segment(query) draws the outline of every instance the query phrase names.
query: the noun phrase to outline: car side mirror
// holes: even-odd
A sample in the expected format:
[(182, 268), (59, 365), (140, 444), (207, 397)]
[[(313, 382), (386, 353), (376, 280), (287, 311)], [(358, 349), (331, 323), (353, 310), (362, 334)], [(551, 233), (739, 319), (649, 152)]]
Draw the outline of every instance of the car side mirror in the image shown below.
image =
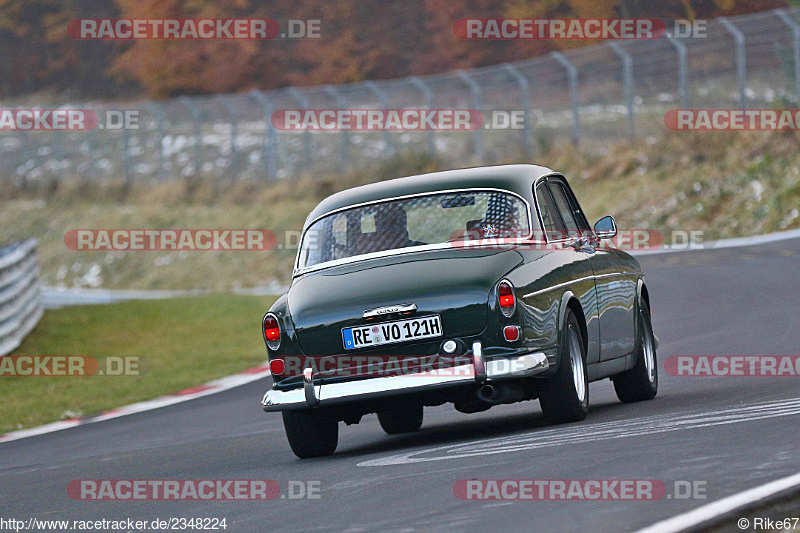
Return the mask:
[(594, 231), (597, 237), (601, 239), (609, 239), (614, 237), (617, 233), (617, 227), (614, 219), (610, 216), (607, 216), (600, 219), (594, 226)]

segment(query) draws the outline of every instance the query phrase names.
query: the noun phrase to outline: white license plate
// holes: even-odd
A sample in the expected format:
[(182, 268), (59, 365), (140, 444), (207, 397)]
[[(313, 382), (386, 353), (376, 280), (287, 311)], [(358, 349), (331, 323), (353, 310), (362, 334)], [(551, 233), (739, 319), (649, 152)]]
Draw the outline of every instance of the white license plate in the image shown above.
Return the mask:
[(443, 335), (440, 317), (437, 315), (423, 317), (342, 329), (343, 342), (346, 350), (361, 348), (421, 339), (439, 337)]

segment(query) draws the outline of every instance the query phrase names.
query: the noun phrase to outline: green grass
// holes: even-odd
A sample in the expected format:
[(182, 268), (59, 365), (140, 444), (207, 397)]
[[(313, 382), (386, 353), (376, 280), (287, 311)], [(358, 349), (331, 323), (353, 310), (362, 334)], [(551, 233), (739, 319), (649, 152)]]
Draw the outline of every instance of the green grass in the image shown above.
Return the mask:
[[(208, 182), (138, 183), (123, 196), (118, 185), (88, 182), (69, 182), (56, 187), (17, 189), (6, 181), (0, 183), (0, 244), (30, 237), (38, 238), (43, 283), (54, 286), (141, 289), (200, 289), (223, 290), (288, 282), (295, 250), (214, 252), (78, 252), (67, 249), (62, 239), (69, 229), (95, 228), (175, 229), (179, 228), (270, 229), (278, 233), (280, 244), (288, 244), (283, 231), (299, 231), (307, 215), (318, 201), (336, 191), (361, 184), (440, 169), (441, 162), (423, 155), (403, 154), (374, 168), (339, 176), (312, 176), (268, 184), (240, 182), (222, 187)], [(535, 162), (565, 172), (591, 222), (610, 213), (622, 229), (703, 230), (705, 240), (753, 235), (800, 227), (800, 132), (673, 132), (634, 143), (608, 143), (600, 153), (561, 144), (535, 156)], [(83, 415), (176, 391), (262, 363), (266, 357), (259, 332), (259, 320), (273, 298), (213, 295), (203, 297), (63, 309), (49, 312), (16, 353), (30, 355), (144, 356), (148, 372), (140, 377), (34, 378), (0, 378), (0, 432), (77, 415)]]
[(106, 305), (72, 307), (47, 311), (38, 326), (12, 355), (83, 355), (98, 358), (106, 356), (139, 356), (142, 361), (140, 376), (43, 377), (0, 377), (0, 433), (72, 417), (92, 414), (131, 403), (161, 396), (263, 364), (267, 358), (260, 332), (260, 320), (275, 298), (213, 294), (205, 296), (164, 300), (135, 301)]
[[(441, 169), (443, 163), (425, 155), (403, 154), (373, 168), (337, 176), (308, 176), (271, 184), (246, 182), (222, 185), (199, 181), (135, 184), (123, 197), (118, 185), (89, 182), (71, 182), (49, 189), (43, 186), (20, 190), (5, 182), (0, 183), (0, 243), (31, 237), (39, 238), (43, 282), (49, 286), (137, 289), (199, 289), (226, 290), (288, 282), (295, 252), (291, 236), (300, 230), (307, 215), (319, 200), (335, 191), (374, 181)], [(604, 144), (601, 152), (561, 144), (536, 155), (534, 162), (565, 172), (591, 222), (610, 213), (622, 229), (703, 230), (705, 240), (753, 235), (800, 227), (800, 132), (671, 132), (655, 139)], [(200, 228), (225, 229), (267, 229), (275, 231), (283, 248), (266, 251), (164, 252), (81, 252), (69, 250), (62, 241), (67, 230), (86, 228), (104, 229), (121, 228), (156, 229)]]

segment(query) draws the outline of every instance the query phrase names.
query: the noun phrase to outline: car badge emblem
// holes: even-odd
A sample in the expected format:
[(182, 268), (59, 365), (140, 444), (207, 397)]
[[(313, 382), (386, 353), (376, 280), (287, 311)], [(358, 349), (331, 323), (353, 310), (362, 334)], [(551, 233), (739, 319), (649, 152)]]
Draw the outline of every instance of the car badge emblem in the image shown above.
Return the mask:
[(410, 304), (400, 304), (389, 306), (365, 310), (363, 313), (363, 318), (375, 318), (384, 315), (400, 313), (398, 314), (410, 314), (417, 310), (417, 306), (412, 303)]

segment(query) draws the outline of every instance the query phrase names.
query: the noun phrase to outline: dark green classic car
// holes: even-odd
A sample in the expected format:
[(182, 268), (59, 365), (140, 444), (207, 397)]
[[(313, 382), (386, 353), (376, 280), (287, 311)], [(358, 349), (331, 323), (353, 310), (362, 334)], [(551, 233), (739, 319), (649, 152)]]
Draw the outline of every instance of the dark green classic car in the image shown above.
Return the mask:
[(652, 399), (657, 393), (656, 344), (650, 321), (649, 295), (639, 263), (630, 255), (607, 245), (617, 232), (613, 218), (605, 217), (591, 228), (565, 178), (556, 171), (533, 165), (510, 165), (447, 171), (380, 182), (347, 190), (328, 197), (315, 208), (305, 222), (290, 289), (274, 303), (262, 322), (274, 384), (261, 402), (265, 411), (282, 411), (288, 441), (297, 457), (331, 455), (337, 446), (339, 422), (356, 423), (367, 413), (377, 413), (381, 426), (389, 434), (419, 430), (424, 407), (452, 402), (460, 412), (484, 411), (494, 405), (538, 398), (545, 417), (554, 422), (582, 421), (588, 410), (589, 382), (610, 377), (622, 402)]

